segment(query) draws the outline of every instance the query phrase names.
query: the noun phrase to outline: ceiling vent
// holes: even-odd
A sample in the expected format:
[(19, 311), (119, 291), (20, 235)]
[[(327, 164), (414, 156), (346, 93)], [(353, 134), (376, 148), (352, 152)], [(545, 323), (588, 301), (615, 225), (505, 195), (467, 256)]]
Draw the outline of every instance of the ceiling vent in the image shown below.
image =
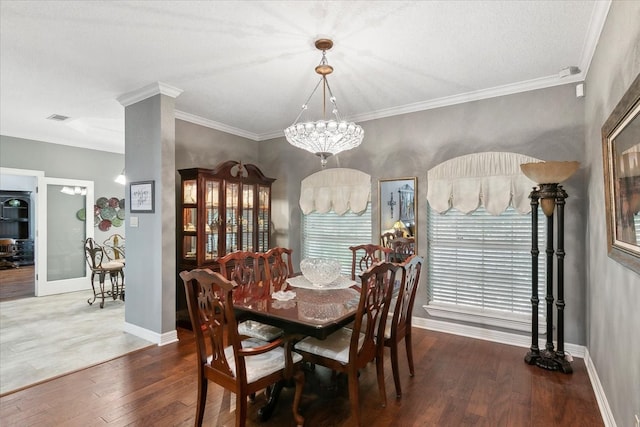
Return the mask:
[(62, 115), (57, 114), (53, 114), (46, 119), (51, 120), (61, 122), (68, 120), (70, 117)]

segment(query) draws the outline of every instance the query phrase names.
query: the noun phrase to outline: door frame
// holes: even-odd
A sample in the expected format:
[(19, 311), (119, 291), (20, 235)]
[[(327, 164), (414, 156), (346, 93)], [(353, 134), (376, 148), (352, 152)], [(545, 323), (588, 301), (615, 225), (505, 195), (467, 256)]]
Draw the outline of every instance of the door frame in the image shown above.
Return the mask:
[(51, 281), (47, 280), (48, 263), (47, 240), (47, 220), (48, 216), (47, 205), (48, 185), (76, 186), (85, 187), (87, 191), (85, 198), (85, 211), (87, 214), (85, 220), (85, 238), (94, 237), (94, 226), (91, 213), (93, 212), (94, 201), (94, 182), (89, 180), (81, 180), (61, 178), (44, 177), (38, 192), (39, 199), (37, 219), (40, 231), (39, 235), (40, 239), (40, 245), (44, 255), (40, 259), (39, 266), (37, 270), (39, 279), (36, 283), (36, 296), (43, 296), (77, 291), (90, 289), (91, 270), (85, 267), (85, 275), (80, 277)]

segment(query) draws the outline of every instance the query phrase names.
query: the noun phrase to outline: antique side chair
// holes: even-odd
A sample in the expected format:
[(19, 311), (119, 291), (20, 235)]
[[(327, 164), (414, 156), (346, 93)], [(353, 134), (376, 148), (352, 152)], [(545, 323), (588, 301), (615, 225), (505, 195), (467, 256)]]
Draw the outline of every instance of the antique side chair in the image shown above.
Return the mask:
[(282, 339), (270, 342), (253, 338), (243, 339), (238, 331), (233, 302), (233, 290), (239, 285), (235, 282), (226, 279), (219, 273), (206, 269), (196, 269), (181, 272), (180, 276), (184, 283), (187, 299), (187, 303), (196, 343), (198, 371), (198, 388), (195, 426), (202, 426), (207, 397), (208, 381), (213, 382), (234, 393), (236, 397), (236, 427), (245, 427), (247, 412), (247, 401), (249, 396), (276, 383), (294, 377), (296, 386), (292, 410), (296, 425), (302, 426), (304, 421), (302, 416), (297, 412), (304, 384), (304, 375), (301, 368), (302, 356), (284, 349)]

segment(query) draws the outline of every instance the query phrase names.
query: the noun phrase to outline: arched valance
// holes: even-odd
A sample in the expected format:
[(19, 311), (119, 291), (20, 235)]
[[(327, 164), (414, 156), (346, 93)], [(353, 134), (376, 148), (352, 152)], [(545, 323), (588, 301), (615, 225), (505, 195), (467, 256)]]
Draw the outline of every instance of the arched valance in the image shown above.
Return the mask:
[(537, 185), (521, 172), (520, 164), (525, 163), (541, 162), (542, 160), (521, 154), (505, 152), (485, 152), (467, 155), (451, 159), (440, 164), (428, 171), (428, 185), (427, 198), (432, 208), (438, 212), (443, 213), (452, 207), (464, 213), (470, 213), (483, 204), (487, 212), (493, 215), (499, 215), (511, 204), (519, 213), (526, 213), (530, 211), (530, 202), (528, 198), (532, 188)]
[(358, 170), (343, 168), (332, 168), (315, 173), (305, 178), (301, 184), (300, 206), (304, 214), (308, 214), (312, 212), (326, 213), (332, 210), (340, 216), (350, 210), (355, 213), (359, 213), (365, 210), (370, 199), (371, 183), (371, 176)]

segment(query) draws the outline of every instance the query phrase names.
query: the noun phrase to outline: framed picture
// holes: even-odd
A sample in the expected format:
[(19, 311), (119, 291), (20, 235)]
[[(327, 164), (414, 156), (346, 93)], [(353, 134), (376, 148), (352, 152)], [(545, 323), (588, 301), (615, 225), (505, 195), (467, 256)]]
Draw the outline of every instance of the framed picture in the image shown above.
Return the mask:
[(154, 181), (140, 181), (130, 183), (130, 209), (131, 213), (154, 213)]
[(640, 76), (639, 74), (618, 104), (602, 128), (602, 145), (603, 151), (608, 249), (609, 256), (640, 274)]

